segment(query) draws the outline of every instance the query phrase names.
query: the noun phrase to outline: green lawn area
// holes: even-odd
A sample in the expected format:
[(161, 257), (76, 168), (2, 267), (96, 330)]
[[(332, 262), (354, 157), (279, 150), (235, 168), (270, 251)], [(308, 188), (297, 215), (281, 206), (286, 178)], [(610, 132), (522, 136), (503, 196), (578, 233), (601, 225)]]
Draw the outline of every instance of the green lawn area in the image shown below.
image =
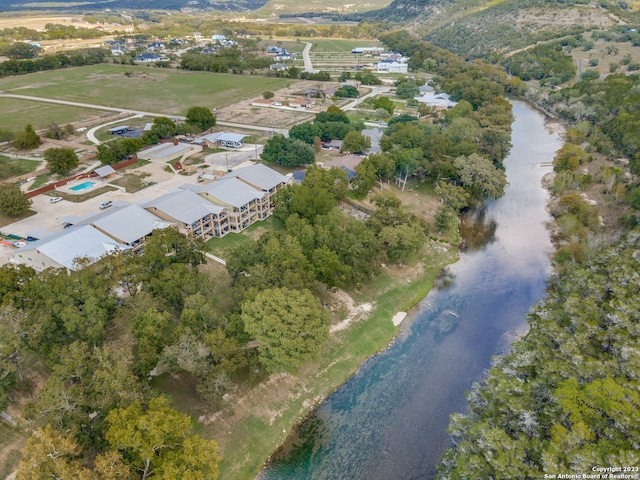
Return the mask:
[(265, 232), (279, 228), (278, 221), (272, 217), (262, 221), (258, 221), (242, 232), (238, 233), (231, 232), (221, 238), (213, 238), (206, 242), (208, 249), (211, 253), (224, 259), (228, 258), (232, 250), (241, 245), (249, 243), (251, 239), (257, 239)]
[[(147, 67), (100, 64), (91, 66), (63, 69), (13, 77), (0, 80), (0, 88), (3, 92), (43, 97), (122, 108), (128, 108), (145, 111), (164, 113), (168, 115), (184, 115), (190, 106), (222, 107), (244, 99), (259, 96), (266, 90), (277, 90), (287, 83), (288, 79), (269, 78), (257, 76), (222, 74)], [(37, 115), (31, 114), (31, 118), (40, 118), (40, 110)], [(10, 119), (15, 126), (15, 119)], [(40, 109), (41, 105), (35, 105)]]
[(18, 159), (11, 158), (4, 156), (0, 156), (0, 179), (1, 181), (33, 171), (42, 163), (36, 160)]
[[(46, 128), (55, 123), (61, 126), (76, 121), (87, 119), (94, 116), (99, 112), (89, 109), (62, 105), (48, 104), (40, 102), (12, 98), (0, 97), (0, 110), (3, 114), (0, 117), (0, 129), (12, 131), (23, 130), (25, 125), (31, 123), (35, 130)], [(19, 77), (26, 84), (28, 84), (27, 78), (32, 78), (32, 75)], [(33, 95), (25, 91), (13, 92), (17, 94)], [(0, 86), (0, 90), (5, 90), (4, 86)]]

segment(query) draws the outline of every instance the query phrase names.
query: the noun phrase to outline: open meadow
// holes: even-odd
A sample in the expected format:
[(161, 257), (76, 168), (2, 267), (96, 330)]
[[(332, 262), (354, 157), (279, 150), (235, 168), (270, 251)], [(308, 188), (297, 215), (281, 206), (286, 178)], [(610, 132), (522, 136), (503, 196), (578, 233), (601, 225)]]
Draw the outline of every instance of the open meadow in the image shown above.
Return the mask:
[[(26, 95), (114, 107), (164, 113), (168, 115), (184, 115), (190, 106), (203, 106), (211, 108), (220, 108), (246, 98), (259, 97), (266, 90), (276, 90), (286, 85), (289, 80), (245, 75), (237, 75), (187, 71), (139, 66), (129, 66), (100, 64), (86, 67), (79, 67), (35, 73), (27, 76), (17, 76), (0, 80), (0, 92)], [(38, 123), (42, 116), (40, 111), (32, 116), (32, 123)], [(21, 123), (12, 122), (15, 127)], [(44, 108), (40, 103), (36, 108)]]
[(0, 117), (0, 130), (6, 130), (13, 131), (23, 129), (26, 124), (30, 123), (37, 130), (49, 127), (53, 123), (60, 125), (64, 125), (72, 122), (84, 120), (96, 116), (97, 112), (90, 109), (71, 106), (48, 104), (36, 101), (33, 101), (3, 97), (0, 97), (0, 110), (3, 114)]

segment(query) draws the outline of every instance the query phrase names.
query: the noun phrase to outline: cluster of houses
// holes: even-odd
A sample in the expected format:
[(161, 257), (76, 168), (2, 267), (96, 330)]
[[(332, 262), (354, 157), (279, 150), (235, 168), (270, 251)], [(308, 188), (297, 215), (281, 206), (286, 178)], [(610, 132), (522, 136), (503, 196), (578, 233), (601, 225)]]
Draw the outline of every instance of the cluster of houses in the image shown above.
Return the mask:
[(57, 232), (42, 230), (29, 232), (30, 237), (38, 239), (16, 250), (13, 255), (12, 262), (28, 265), (39, 272), (49, 267), (75, 269), (80, 268), (77, 258), (86, 258), (91, 262), (111, 253), (128, 250), (138, 253), (143, 252), (146, 239), (156, 230), (173, 227), (182, 233), (206, 240), (215, 237), (222, 237), (231, 232), (240, 232), (256, 222), (267, 218), (272, 212), (274, 195), (293, 180), (261, 164), (253, 164), (203, 184), (185, 184), (172, 191), (152, 200), (144, 200), (135, 204), (123, 201), (108, 202), (110, 207), (83, 217), (69, 216), (61, 218), (63, 229)]

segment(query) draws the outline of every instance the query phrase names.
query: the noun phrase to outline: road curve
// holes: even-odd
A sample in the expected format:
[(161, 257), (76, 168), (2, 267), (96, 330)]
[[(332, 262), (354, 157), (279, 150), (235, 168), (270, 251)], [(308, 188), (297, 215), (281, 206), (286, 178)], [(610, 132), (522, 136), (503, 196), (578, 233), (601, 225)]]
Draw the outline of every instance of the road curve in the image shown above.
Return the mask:
[[(166, 117), (182, 120), (186, 120), (186, 116), (172, 115), (164, 113), (150, 112), (93, 104), (69, 101), (41, 97), (4, 93), (0, 93), (0, 97), (6, 97), (40, 102), (52, 104), (56, 104), (116, 112), (130, 114), (133, 116)], [(227, 126), (244, 129), (251, 130), (263, 131), (287, 135), (289, 130), (254, 125), (234, 123), (232, 122), (217, 121), (215, 125), (223, 126)], [(95, 139), (94, 143), (99, 142)]]

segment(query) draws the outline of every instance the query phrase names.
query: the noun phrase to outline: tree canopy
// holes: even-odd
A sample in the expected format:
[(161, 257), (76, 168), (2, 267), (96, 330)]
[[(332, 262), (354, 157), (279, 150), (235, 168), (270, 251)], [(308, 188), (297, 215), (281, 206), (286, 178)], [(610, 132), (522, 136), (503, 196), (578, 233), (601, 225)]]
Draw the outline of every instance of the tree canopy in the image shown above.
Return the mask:
[(295, 138), (287, 138), (279, 134), (277, 134), (267, 141), (263, 149), (261, 156), (263, 160), (270, 163), (274, 163), (285, 166), (294, 166), (307, 165), (313, 163), (315, 159), (315, 154), (312, 148), (302, 141)]
[(47, 163), (47, 166), (52, 173), (64, 175), (79, 166), (79, 160), (74, 150), (70, 148), (52, 148), (45, 150), (44, 157)]
[(270, 372), (290, 371), (296, 369), (319, 352), (328, 335), (328, 313), (321, 308), (317, 300), (309, 290), (291, 290), (287, 288), (275, 288), (262, 291), (252, 300), (246, 301), (242, 306), (242, 318), (247, 332), (259, 342), (259, 349), (262, 362)]
[(200, 131), (204, 131), (216, 125), (216, 118), (211, 111), (211, 110), (205, 107), (194, 106), (189, 108), (186, 115), (186, 119), (187, 123), (198, 127)]
[(26, 212), (29, 208), (31, 204), (31, 200), (27, 198), (25, 194), (21, 191), (19, 187), (13, 184), (3, 183), (5, 184), (0, 184), (0, 213), (10, 217), (17, 217)]

